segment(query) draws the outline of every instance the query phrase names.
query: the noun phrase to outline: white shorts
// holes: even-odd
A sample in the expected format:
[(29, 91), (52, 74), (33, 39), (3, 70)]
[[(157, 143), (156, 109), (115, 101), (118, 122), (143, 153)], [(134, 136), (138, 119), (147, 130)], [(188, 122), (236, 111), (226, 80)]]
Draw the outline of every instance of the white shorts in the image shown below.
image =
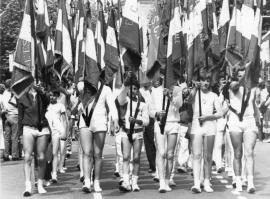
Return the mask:
[[(135, 140), (143, 139), (143, 130), (140, 132), (134, 132), (132, 135), (132, 139)], [(126, 132), (122, 130), (122, 127), (119, 133), (121, 133), (121, 137), (124, 138), (128, 138), (128, 136)]]
[(217, 120), (217, 132), (224, 132), (227, 122), (227, 119), (223, 118), (221, 118)]
[(211, 136), (216, 134), (217, 130), (217, 126), (216, 121), (206, 121), (201, 124), (203, 125), (200, 125), (198, 118), (193, 118), (191, 129), (191, 134), (193, 134), (205, 136)]
[(232, 112), (229, 116), (228, 125), (229, 132), (244, 132), (242, 133), (249, 132), (253, 132), (258, 133), (258, 127), (257, 127), (255, 118), (252, 116), (247, 117), (243, 117), (243, 121), (240, 122), (238, 116), (233, 113)]
[(88, 129), (92, 132), (95, 132), (106, 131), (106, 133), (108, 128), (107, 123), (107, 119), (106, 119), (102, 117), (98, 119), (99, 118), (94, 118), (92, 117), (90, 124), (90, 125), (91, 126), (87, 127), (84, 120), (82, 116), (80, 114), (79, 124), (79, 128), (90, 128)]
[[(180, 124), (177, 122), (167, 122), (164, 129), (164, 135), (176, 134), (180, 133)], [(160, 133), (160, 127), (159, 122), (156, 121), (154, 125), (154, 132), (156, 133)]]
[(43, 127), (41, 132), (36, 128), (28, 126), (24, 126), (23, 129), (23, 135), (30, 134), (34, 137), (39, 137), (45, 135), (50, 135), (50, 133), (49, 128), (45, 127), (44, 129)]

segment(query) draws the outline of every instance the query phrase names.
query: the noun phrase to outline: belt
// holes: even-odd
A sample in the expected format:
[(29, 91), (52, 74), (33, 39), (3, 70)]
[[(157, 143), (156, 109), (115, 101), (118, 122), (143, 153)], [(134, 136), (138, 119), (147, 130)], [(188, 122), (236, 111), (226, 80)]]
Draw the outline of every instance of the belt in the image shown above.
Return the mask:
[[(133, 129), (133, 133), (138, 133), (143, 132), (143, 128), (136, 128), (138, 129)], [(130, 129), (124, 128), (122, 129), (127, 133), (131, 132), (130, 131)]]

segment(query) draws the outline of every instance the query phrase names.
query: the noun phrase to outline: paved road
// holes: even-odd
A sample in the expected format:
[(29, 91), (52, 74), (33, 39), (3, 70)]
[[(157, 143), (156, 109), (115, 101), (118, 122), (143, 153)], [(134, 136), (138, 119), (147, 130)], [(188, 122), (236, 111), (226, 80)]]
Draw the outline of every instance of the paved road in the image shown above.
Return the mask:
[[(147, 173), (148, 167), (145, 154), (143, 153), (140, 179), (139, 180), (139, 186), (141, 187), (141, 191), (137, 193), (121, 193), (118, 189), (118, 180), (113, 176), (114, 168), (114, 152), (113, 139), (108, 136), (106, 143), (104, 154), (104, 161), (101, 184), (103, 190), (102, 195), (94, 193), (88, 194), (84, 194), (81, 190), (82, 185), (79, 181), (79, 172), (76, 167), (77, 161), (76, 145), (74, 151), (71, 157), (67, 162), (68, 169), (66, 174), (59, 174), (59, 183), (54, 184), (47, 188), (48, 193), (41, 196), (37, 194), (36, 188), (33, 188), (34, 195), (30, 198), (48, 199), (52, 198), (57, 199), (89, 198), (118, 199), (124, 198), (137, 199), (146, 199), (191, 198), (214, 199), (218, 198), (235, 199), (256, 199), (270, 199), (270, 144), (262, 143), (258, 142), (256, 148), (255, 156), (256, 162), (256, 170), (255, 183), (257, 190), (256, 194), (252, 195), (248, 194), (244, 191), (239, 195), (234, 192), (231, 186), (231, 179), (223, 175), (214, 174), (212, 182), (215, 192), (211, 193), (192, 194), (190, 190), (192, 183), (192, 177), (188, 174), (177, 174), (175, 178), (177, 185), (172, 192), (164, 194), (157, 193), (158, 184), (153, 181), (151, 176)], [(2, 162), (0, 172), (1, 176), (0, 183), (0, 199), (13, 199), (23, 198), (22, 195), (24, 188), (23, 161), (16, 162)]]

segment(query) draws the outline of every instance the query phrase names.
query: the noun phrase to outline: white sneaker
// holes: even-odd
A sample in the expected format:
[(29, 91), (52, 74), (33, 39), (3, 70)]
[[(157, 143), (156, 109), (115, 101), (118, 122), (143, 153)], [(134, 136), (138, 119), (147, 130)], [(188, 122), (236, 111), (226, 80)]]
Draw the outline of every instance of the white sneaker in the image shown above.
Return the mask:
[(119, 187), (120, 191), (127, 192), (131, 191), (131, 187), (129, 183), (124, 181), (123, 182)]
[(132, 186), (132, 190), (135, 192), (139, 192), (140, 190), (140, 189), (137, 183), (133, 183)]
[(28, 197), (31, 196), (31, 185), (32, 187), (30, 180), (29, 182), (25, 182), (25, 190), (23, 194), (24, 197)]
[(169, 186), (175, 187), (176, 185), (175, 181), (172, 179), (170, 179), (169, 184)]
[(55, 173), (51, 173), (52, 180), (51, 178), (52, 183), (57, 183), (57, 174)]
[(204, 183), (203, 182), (205, 192), (210, 193), (212, 193), (214, 191), (211, 187), (212, 185), (209, 180), (205, 180)]
[(102, 190), (100, 186), (100, 185), (99, 181), (96, 181), (95, 179), (94, 183), (93, 187), (94, 185), (94, 191), (97, 192), (101, 192)]
[(249, 187), (247, 188), (247, 192), (251, 194), (255, 193), (256, 190), (254, 186)]

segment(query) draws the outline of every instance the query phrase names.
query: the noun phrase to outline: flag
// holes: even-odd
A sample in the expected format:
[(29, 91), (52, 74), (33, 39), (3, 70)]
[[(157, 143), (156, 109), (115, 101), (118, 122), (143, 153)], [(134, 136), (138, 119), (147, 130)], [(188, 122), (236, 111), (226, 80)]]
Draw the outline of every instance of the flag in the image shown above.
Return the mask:
[(119, 42), (121, 46), (125, 48), (125, 53), (123, 53), (123, 59), (124, 65), (132, 70), (136, 71), (140, 65), (141, 63), (141, 52), (140, 39), (139, 22), (138, 5), (138, 1), (136, 0), (126, 0), (123, 10), (122, 20), (121, 23), (119, 37)]
[(251, 31), (251, 35), (245, 61), (246, 65), (245, 71), (245, 85), (249, 88), (256, 86), (259, 80), (260, 73), (261, 69), (260, 59), (261, 33), (261, 18), (262, 20), (261, 13), (261, 2), (259, 1), (258, 0), (256, 10), (252, 25), (250, 26), (252, 27)]
[(181, 59), (185, 59), (185, 55), (183, 45), (184, 40), (183, 36), (182, 27), (182, 23), (180, 18), (181, 10), (178, 4), (178, 0), (173, 0), (170, 5), (171, 11), (171, 16), (169, 28), (168, 42), (167, 51), (167, 61), (166, 74), (166, 78), (165, 87), (169, 88), (173, 85), (174, 85), (180, 75), (180, 63)]
[(37, 45), (37, 58), (39, 61), (39, 72), (40, 70), (39, 78), (46, 82), (48, 81), (48, 72), (47, 68), (53, 66), (54, 59), (53, 54), (53, 44), (50, 33), (50, 25), (48, 11), (47, 4), (47, 0), (38, 0), (40, 1), (35, 1), (36, 3), (36, 25)]
[(59, 79), (61, 79), (64, 73), (68, 71), (73, 69), (72, 52), (72, 47), (70, 31), (66, 7), (66, 0), (60, 0), (59, 3), (58, 11), (58, 15), (56, 27), (55, 46), (55, 58), (54, 69)]
[(230, 19), (229, 6), (229, 0), (223, 0), (221, 11), (219, 19), (218, 27), (219, 45), (220, 46), (219, 49), (220, 53), (224, 52), (226, 49), (227, 36), (229, 24)]
[(76, 35), (76, 42), (75, 61), (75, 65), (74, 69), (75, 77), (75, 82), (78, 83), (79, 81), (83, 81), (83, 71), (85, 64), (85, 58), (84, 60), (85, 54), (85, 49), (82, 48), (86, 45), (83, 45), (86, 31), (85, 16), (83, 5), (82, 1), (78, 1), (78, 7), (76, 19), (78, 26), (76, 30), (77, 31)]
[(11, 88), (15, 96), (19, 98), (24, 94), (34, 81), (35, 69), (35, 26), (33, 1), (29, 0), (26, 0), (24, 13), (21, 27), (19, 35), (17, 42), (15, 54), (14, 58), (14, 62), (16, 62), (16, 64), (13, 71)]
[(171, 10), (170, 12), (170, 6), (169, 1), (165, 1), (163, 5), (161, 17), (160, 24), (160, 32), (158, 48), (158, 53), (157, 57), (159, 62), (161, 65), (161, 73), (165, 74), (165, 68), (167, 60), (167, 53), (168, 43), (169, 27), (171, 15), (170, 17)]
[[(84, 24), (81, 22), (84, 21), (85, 27), (85, 34), (83, 34), (83, 39), (81, 42), (81, 45), (79, 49), (78, 56), (76, 59), (80, 59), (78, 61), (78, 70), (76, 75), (77, 77), (77, 82), (83, 81), (84, 83), (84, 93), (81, 97), (82, 103), (85, 108), (88, 103), (90, 98), (97, 92), (98, 88), (98, 84), (100, 75), (100, 71), (98, 66), (97, 63), (97, 56), (96, 52), (94, 35), (92, 30), (91, 21), (91, 17), (90, 6), (91, 5), (87, 4), (86, 9), (87, 11), (83, 21), (81, 18), (80, 25)], [(80, 36), (81, 31), (81, 29), (79, 34)], [(77, 42), (77, 44), (80, 43), (80, 42)], [(82, 4), (81, 7), (79, 8), (82, 8)], [(81, 26), (80, 29), (82, 28)], [(83, 29), (82, 32), (83, 33)]]
[[(270, 31), (269, 31), (262, 37), (261, 46), (260, 58), (262, 62), (262, 67), (263, 71), (267, 71), (269, 70), (266, 70), (270, 68)], [(266, 74), (268, 75), (263, 78), (266, 81), (270, 80), (268, 77), (270, 75)]]
[[(186, 68), (188, 82), (191, 82), (193, 78), (197, 79), (200, 69), (204, 66), (205, 62), (205, 57), (204, 44), (202, 39), (203, 29), (204, 31), (202, 13), (206, 8), (206, 2), (204, 1), (200, 1), (198, 2), (192, 2), (194, 3), (189, 6), (189, 13), (188, 17), (186, 21), (187, 25), (187, 70)], [(198, 74), (194, 77), (195, 73), (197, 73)]]
[(150, 31), (149, 36), (149, 46), (148, 53), (147, 58), (148, 56), (147, 67), (147, 76), (150, 78), (152, 78), (159, 69), (160, 69), (161, 65), (158, 60), (158, 49), (159, 45), (160, 29), (161, 31), (160, 24), (160, 12), (161, 12), (156, 2), (155, 4), (155, 8), (154, 8), (152, 13), (152, 17), (150, 20), (149, 27)]
[(98, 0), (97, 3), (98, 13), (98, 17), (96, 25), (95, 39), (97, 55), (97, 63), (101, 70), (103, 70), (105, 66), (104, 57), (105, 51), (106, 33), (106, 27), (103, 10), (103, 6), (101, 2), (101, 0)]
[(243, 58), (242, 49), (242, 35), (241, 30), (242, 32), (241, 19), (242, 21), (241, 14), (241, 3), (235, 1), (235, 4), (234, 4), (232, 16), (229, 24), (229, 28), (228, 32), (226, 49), (225, 58), (229, 66), (229, 72), (231, 75), (234, 70), (238, 69), (239, 65)]
[(114, 9), (111, 9), (109, 13), (108, 21), (107, 25), (107, 29), (106, 46), (105, 51), (104, 60), (106, 64), (105, 71), (105, 80), (108, 84), (109, 83), (113, 80), (113, 74), (117, 72), (121, 65), (120, 60), (120, 53), (119, 49), (118, 36), (116, 28), (115, 11)]

